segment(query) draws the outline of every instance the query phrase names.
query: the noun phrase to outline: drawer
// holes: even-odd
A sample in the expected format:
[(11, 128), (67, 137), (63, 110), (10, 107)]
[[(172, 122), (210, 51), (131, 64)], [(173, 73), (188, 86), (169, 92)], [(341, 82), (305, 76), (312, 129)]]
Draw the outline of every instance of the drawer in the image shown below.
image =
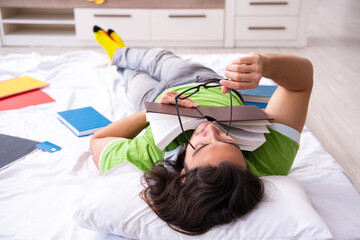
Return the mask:
[(222, 41), (224, 33), (224, 10), (151, 10), (151, 40), (168, 41)]
[(149, 10), (119, 9), (92, 9), (75, 9), (75, 21), (76, 35), (79, 40), (87, 40), (94, 39), (93, 32), (93, 26), (97, 25), (101, 27), (105, 30), (111, 28), (121, 36), (125, 43), (127, 41), (146, 40), (150, 40), (150, 26), (149, 19), (150, 17)]
[(299, 12), (299, 5), (300, 0), (237, 0), (236, 5), (236, 14), (241, 16), (262, 15), (272, 15), (276, 16), (281, 15), (297, 15)]
[(297, 25), (298, 21), (297, 17), (236, 17), (236, 27), (235, 36), (236, 40), (295, 40), (297, 35)]

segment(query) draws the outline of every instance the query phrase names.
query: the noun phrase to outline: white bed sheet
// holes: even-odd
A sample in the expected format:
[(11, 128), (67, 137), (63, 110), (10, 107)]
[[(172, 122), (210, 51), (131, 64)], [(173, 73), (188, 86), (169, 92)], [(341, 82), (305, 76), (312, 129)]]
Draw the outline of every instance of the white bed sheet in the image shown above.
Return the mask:
[[(80, 51), (57, 56), (41, 56), (36, 53), (23, 55), (15, 54), (0, 57), (0, 80), (27, 75), (40, 80), (50, 82), (50, 86), (43, 90), (56, 100), (56, 102), (14, 110), (0, 112), (0, 133), (27, 138), (38, 141), (50, 141), (62, 147), (62, 151), (51, 153), (36, 151), (7, 168), (0, 171), (0, 239), (121, 239), (123, 238), (81, 228), (72, 218), (76, 204), (84, 194), (100, 176), (92, 162), (89, 146), (89, 137), (78, 138), (56, 119), (56, 112), (77, 107), (92, 106), (113, 121), (133, 112), (126, 97), (121, 77), (105, 56), (92, 51)], [(330, 229), (335, 239), (360, 239), (360, 197), (342, 169), (332, 157), (328, 154), (310, 131), (306, 127), (301, 136), (301, 146), (290, 174), (303, 185), (313, 205)], [(184, 58), (194, 60), (212, 68), (222, 75), (225, 65), (241, 54), (205, 54), (203, 55), (183, 55)]]

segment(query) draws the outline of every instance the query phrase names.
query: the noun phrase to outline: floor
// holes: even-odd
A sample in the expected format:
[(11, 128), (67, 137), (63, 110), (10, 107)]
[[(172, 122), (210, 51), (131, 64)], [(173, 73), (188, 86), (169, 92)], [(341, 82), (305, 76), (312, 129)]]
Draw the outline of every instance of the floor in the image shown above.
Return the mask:
[[(360, 71), (360, 0), (317, 0), (311, 2), (311, 10), (309, 15), (308, 46), (304, 48), (267, 48), (205, 49), (177, 48), (169, 49), (176, 53), (232, 53), (236, 52), (243, 53), (254, 51), (261, 53), (285, 53), (298, 55), (309, 58), (313, 62), (315, 83), (309, 110), (307, 124), (323, 145), (338, 161), (346, 171), (356, 188), (360, 191), (360, 158), (358, 154), (360, 143), (360, 93), (360, 82), (358, 78)], [(72, 48), (66, 47), (50, 48), (46, 47), (28, 48), (9, 47), (0, 49), (0, 54), (38, 52), (44, 55), (51, 55), (89, 48)], [(93, 51), (104, 52), (100, 47), (92, 47)]]

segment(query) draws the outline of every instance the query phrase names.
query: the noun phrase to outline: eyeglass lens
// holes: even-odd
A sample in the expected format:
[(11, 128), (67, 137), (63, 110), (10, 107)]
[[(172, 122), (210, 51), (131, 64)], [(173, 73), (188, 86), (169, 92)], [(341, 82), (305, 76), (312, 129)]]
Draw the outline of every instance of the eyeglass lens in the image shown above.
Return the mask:
[[(219, 84), (213, 85), (208, 85), (220, 81), (217, 79), (213, 79), (203, 84), (199, 84), (198, 86), (190, 88), (182, 92), (178, 95), (175, 98), (175, 103), (177, 111), (177, 114), (180, 126), (183, 134), (189, 145), (194, 149), (196, 149), (194, 147), (185, 133), (182, 123), (179, 110), (178, 104), (178, 100), (183, 100), (188, 98), (196, 93), (200, 90), (200, 87), (204, 87), (205, 89), (213, 87), (219, 87), (223, 86)], [(231, 127), (232, 119), (232, 92), (230, 89), (229, 93), (230, 97), (230, 114), (229, 125), (227, 130), (226, 135), (228, 135)], [(186, 93), (188, 95), (183, 95)]]

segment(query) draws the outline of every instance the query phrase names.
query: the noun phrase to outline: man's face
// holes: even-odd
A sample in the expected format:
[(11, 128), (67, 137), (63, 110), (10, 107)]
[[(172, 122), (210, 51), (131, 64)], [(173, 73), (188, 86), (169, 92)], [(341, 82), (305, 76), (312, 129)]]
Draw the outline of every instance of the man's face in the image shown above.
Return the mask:
[(210, 122), (204, 122), (199, 125), (195, 130), (190, 140), (191, 144), (194, 146), (195, 150), (189, 144), (186, 150), (185, 163), (189, 170), (202, 166), (218, 166), (221, 162), (226, 161), (236, 164), (245, 169), (246, 169), (246, 163), (243, 157), (242, 153), (234, 139), (227, 135), (221, 130), (217, 126)]

